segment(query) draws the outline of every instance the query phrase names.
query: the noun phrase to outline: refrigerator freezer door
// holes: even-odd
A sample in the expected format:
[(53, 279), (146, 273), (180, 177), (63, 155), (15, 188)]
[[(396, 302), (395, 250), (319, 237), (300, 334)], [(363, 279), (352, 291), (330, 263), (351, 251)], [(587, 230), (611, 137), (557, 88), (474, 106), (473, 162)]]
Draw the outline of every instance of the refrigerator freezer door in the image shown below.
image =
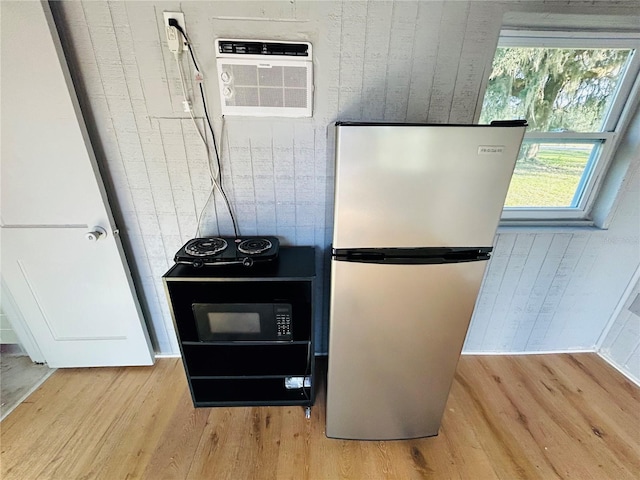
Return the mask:
[(338, 125), (336, 141), (336, 168), (335, 211), (333, 248), (416, 247), (450, 246), (469, 247), (492, 245), (525, 127), (370, 125)]
[(382, 265), (333, 261), (329, 363), (327, 388), (326, 432), (327, 437), (366, 440), (384, 440), (414, 438), (437, 435), (455, 370), (486, 265), (486, 261), (432, 265)]

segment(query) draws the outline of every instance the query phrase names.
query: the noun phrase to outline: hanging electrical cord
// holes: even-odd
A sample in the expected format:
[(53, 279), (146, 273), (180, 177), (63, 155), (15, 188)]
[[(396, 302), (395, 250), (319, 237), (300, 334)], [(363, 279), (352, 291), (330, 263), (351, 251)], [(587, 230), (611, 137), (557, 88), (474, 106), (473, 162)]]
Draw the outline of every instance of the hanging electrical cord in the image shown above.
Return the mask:
[(218, 177), (214, 173), (211, 167), (211, 161), (208, 144), (206, 140), (206, 136), (201, 132), (193, 114), (193, 111), (189, 103), (186, 88), (186, 84), (183, 71), (180, 53), (176, 53), (175, 57), (179, 73), (185, 108), (189, 113), (194, 126), (200, 137), (205, 147), (205, 151), (207, 156), (207, 164), (212, 181), (212, 185), (206, 200), (197, 217), (195, 238), (200, 237), (200, 229), (202, 218), (207, 206), (213, 195), (215, 188), (219, 185), (216, 179)]
[[(206, 120), (212, 137), (217, 166), (217, 175), (213, 174), (206, 137), (201, 133), (193, 115), (192, 108), (188, 109), (193, 122), (207, 150), (207, 161), (213, 185), (206, 202), (198, 217), (196, 236), (199, 236), (201, 218), (205, 208), (213, 195), (214, 190), (217, 189), (223, 198), (232, 221), (235, 236), (238, 237), (239, 233), (234, 213), (222, 184), (222, 173), (220, 155), (211, 121), (207, 110), (201, 75), (190, 41), (181, 27), (174, 21), (170, 20), (169, 25), (177, 29), (184, 39), (190, 53), (196, 73), (200, 77), (198, 81), (199, 88)], [(177, 61), (183, 90), (184, 99), (188, 106), (188, 101), (180, 56), (181, 52), (176, 52), (175, 56)]]

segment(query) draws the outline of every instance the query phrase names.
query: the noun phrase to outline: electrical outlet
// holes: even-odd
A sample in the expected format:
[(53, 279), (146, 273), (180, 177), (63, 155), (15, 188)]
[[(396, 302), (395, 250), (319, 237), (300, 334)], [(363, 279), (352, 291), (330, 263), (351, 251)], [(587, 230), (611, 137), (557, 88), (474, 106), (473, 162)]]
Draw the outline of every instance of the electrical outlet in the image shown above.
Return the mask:
[[(184, 13), (180, 12), (163, 12), (165, 30), (169, 27), (169, 19), (175, 19), (186, 34), (185, 20), (184, 17)], [(187, 51), (188, 49), (187, 43), (183, 41), (183, 51)], [(167, 37), (168, 41), (172, 41), (169, 37), (169, 30), (167, 30)]]

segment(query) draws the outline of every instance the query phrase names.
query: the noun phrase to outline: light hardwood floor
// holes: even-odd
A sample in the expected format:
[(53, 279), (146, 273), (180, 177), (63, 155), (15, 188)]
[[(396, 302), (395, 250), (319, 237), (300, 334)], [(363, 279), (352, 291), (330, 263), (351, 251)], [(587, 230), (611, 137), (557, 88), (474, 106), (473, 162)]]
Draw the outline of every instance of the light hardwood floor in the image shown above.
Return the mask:
[(324, 396), (321, 390), (308, 421), (301, 407), (278, 407), (193, 409), (187, 386), (180, 359), (162, 359), (153, 367), (59, 370), (1, 423), (1, 479), (211, 479), (309, 479), (313, 480), (362, 479), (559, 479), (637, 479), (640, 475), (640, 390), (594, 354), (501, 357), (461, 357), (439, 436), (411, 441), (363, 442), (326, 439), (324, 432)]

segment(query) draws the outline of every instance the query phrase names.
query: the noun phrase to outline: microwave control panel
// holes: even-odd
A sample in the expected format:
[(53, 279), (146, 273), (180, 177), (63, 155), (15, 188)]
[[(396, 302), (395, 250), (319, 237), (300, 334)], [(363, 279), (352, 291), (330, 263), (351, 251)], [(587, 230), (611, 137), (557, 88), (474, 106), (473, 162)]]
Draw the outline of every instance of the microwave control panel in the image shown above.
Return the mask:
[(275, 305), (275, 315), (277, 330), (277, 336), (279, 340), (292, 340), (291, 323), (291, 305), (281, 304), (283, 305)]

